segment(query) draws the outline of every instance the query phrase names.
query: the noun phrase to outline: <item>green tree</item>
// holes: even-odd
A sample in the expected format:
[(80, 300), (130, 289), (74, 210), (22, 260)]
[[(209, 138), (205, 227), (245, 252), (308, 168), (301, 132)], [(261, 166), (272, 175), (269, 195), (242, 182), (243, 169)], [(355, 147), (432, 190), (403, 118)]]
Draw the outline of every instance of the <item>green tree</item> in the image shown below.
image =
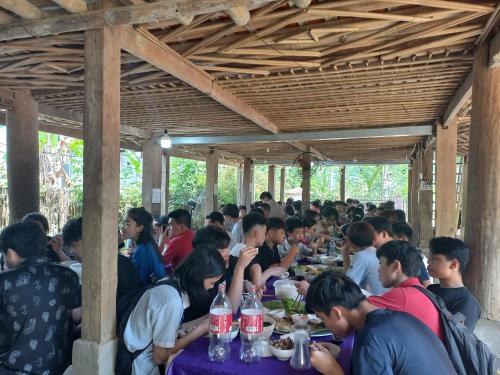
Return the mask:
[(237, 168), (233, 166), (219, 164), (218, 171), (218, 192), (217, 192), (219, 204), (236, 203), (237, 201), (237, 190), (238, 186), (237, 181)]

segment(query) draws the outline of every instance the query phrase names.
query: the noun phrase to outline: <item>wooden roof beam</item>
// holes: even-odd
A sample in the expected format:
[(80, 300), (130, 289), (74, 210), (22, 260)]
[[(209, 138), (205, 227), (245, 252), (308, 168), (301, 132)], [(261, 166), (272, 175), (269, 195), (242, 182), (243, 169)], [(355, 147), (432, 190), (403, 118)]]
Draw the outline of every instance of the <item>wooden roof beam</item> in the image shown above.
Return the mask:
[(36, 6), (27, 0), (0, 0), (0, 6), (16, 14), (25, 19), (34, 20), (42, 18), (43, 14), (41, 10)]
[(449, 123), (457, 117), (459, 112), (467, 102), (472, 96), (472, 90), (473, 74), (474, 73), (470, 72), (449, 103), (443, 115), (442, 121), (441, 123), (444, 128), (448, 127)]
[(71, 32), (81, 31), (115, 25), (152, 23), (177, 18), (180, 14), (184, 17), (193, 16), (220, 11), (226, 11), (236, 6), (245, 5), (252, 9), (276, 1), (276, 0), (182, 0), (163, 0), (135, 5), (95, 10), (79, 14), (49, 17), (42, 20), (36, 20), (33, 16), (42, 17), (41, 11), (26, 0), (0, 0), (0, 7), (12, 10), (7, 7), (23, 8), (20, 4), (25, 4), (28, 10), (26, 15), (31, 16), (32, 21), (18, 22), (12, 24), (0, 25), (0, 41), (45, 36)]
[(500, 32), (497, 32), (497, 33), (490, 43), (490, 49), (489, 54), (490, 52), (489, 67), (492, 68), (500, 68)]
[(262, 128), (272, 133), (277, 133), (279, 128), (270, 120), (245, 102), (220, 85), (207, 73), (200, 68), (181, 56), (171, 48), (162, 43), (151, 34), (144, 30), (139, 31), (135, 30), (130, 27), (122, 27), (122, 49), (181, 80), (205, 94), (236, 113), (250, 120)]
[(87, 11), (87, 6), (85, 2), (85, 0), (52, 0), (52, 1), (60, 6), (70, 13), (82, 13)]
[(238, 6), (228, 9), (227, 13), (231, 18), (235, 24), (239, 26), (243, 26), (247, 24), (251, 18), (250, 13), (248, 9), (245, 5), (240, 5), (242, 6)]

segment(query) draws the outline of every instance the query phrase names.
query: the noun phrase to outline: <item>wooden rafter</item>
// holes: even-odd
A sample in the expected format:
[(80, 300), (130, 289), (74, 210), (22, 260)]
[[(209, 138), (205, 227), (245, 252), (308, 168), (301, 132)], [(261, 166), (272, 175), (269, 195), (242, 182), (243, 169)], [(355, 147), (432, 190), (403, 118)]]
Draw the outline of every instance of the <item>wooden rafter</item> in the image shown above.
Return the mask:
[(43, 14), (41, 10), (36, 6), (27, 0), (0, 0), (0, 6), (18, 15), (23, 18), (30, 20), (34, 20), (42, 18)]

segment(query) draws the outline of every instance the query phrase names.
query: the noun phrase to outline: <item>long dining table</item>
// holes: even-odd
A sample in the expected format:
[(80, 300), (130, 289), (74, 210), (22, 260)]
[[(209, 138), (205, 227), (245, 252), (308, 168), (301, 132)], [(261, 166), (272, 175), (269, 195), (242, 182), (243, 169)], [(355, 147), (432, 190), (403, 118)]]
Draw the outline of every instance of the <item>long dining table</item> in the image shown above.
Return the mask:
[[(263, 357), (260, 362), (249, 365), (242, 362), (239, 357), (240, 340), (239, 335), (231, 343), (231, 357), (224, 363), (219, 363), (211, 362), (208, 358), (208, 351), (209, 341), (207, 337), (202, 337), (193, 342), (190, 346), (184, 349), (171, 363), (167, 371), (167, 375), (244, 375), (261, 374), (268, 375), (305, 374), (309, 375), (320, 374), (314, 369), (303, 371), (295, 370), (290, 366), (289, 361), (281, 361), (274, 357)], [(345, 374), (349, 374), (351, 357), (354, 341), (354, 333), (344, 339), (339, 345), (341, 350), (337, 360), (340, 365), (343, 369)], [(276, 299), (273, 284), (276, 279), (274, 278), (267, 282), (267, 292), (262, 301)], [(333, 342), (333, 336), (314, 337), (311, 341), (324, 342)], [(279, 334), (274, 333), (273, 338), (279, 337)]]

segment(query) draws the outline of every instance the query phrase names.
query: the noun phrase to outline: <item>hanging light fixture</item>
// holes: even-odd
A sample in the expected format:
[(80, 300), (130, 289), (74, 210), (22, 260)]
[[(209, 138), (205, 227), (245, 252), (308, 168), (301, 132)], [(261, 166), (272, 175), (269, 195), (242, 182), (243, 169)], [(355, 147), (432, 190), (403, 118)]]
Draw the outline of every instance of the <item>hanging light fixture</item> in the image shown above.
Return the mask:
[(160, 138), (160, 142), (161, 148), (167, 149), (172, 147), (172, 141), (168, 134), (168, 132), (166, 129), (164, 135)]

